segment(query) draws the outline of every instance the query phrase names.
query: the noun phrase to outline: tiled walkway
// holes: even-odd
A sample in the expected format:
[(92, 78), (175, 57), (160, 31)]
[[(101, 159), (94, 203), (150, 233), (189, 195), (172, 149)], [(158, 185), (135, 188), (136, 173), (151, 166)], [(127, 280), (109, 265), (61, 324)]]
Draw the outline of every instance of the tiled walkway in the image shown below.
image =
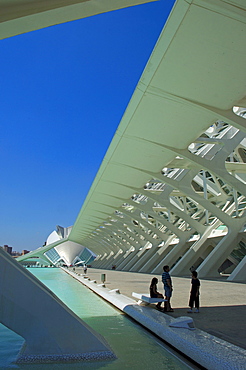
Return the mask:
[[(201, 294), (200, 298), (201, 304), (200, 314), (191, 314), (196, 327), (213, 335), (223, 339), (245, 349), (246, 349), (246, 284), (242, 283), (234, 283), (223, 280), (205, 280), (201, 279)], [(143, 293), (148, 293), (149, 285), (151, 280), (155, 275), (109, 270), (105, 270), (89, 268), (87, 274), (91, 280), (95, 280), (100, 283), (102, 274), (106, 274), (106, 287), (110, 289), (118, 288), (122, 294), (132, 298), (132, 292)], [(174, 309), (174, 313), (168, 313), (173, 317), (188, 316), (187, 309), (190, 287), (190, 278), (183, 278), (173, 277), (173, 284), (174, 288), (172, 300), (172, 306)], [(155, 276), (159, 279), (158, 290), (163, 293), (163, 287), (160, 276)], [(82, 268), (76, 268), (76, 272), (83, 273)]]

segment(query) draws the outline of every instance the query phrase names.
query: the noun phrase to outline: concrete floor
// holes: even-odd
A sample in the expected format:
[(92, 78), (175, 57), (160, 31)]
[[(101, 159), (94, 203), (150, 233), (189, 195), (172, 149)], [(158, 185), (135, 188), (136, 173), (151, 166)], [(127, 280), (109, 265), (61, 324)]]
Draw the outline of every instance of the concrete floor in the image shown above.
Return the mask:
[[(201, 280), (200, 310), (199, 314), (191, 313), (196, 327), (211, 334), (245, 349), (246, 349), (246, 284), (227, 282), (223, 278), (220, 280)], [(118, 288), (122, 294), (132, 298), (132, 292), (147, 294), (149, 291), (150, 280), (156, 275), (111, 270), (107, 270), (88, 268), (87, 275), (91, 280), (95, 280), (100, 283), (102, 274), (106, 274), (106, 279), (105, 284), (107, 288), (112, 289)], [(187, 316), (187, 310), (190, 288), (190, 278), (172, 277), (174, 290), (171, 302), (174, 312), (168, 314), (174, 317)], [(161, 281), (161, 276), (156, 276), (159, 280), (158, 291), (163, 293), (163, 285)], [(83, 273), (82, 268), (77, 267), (75, 272)]]

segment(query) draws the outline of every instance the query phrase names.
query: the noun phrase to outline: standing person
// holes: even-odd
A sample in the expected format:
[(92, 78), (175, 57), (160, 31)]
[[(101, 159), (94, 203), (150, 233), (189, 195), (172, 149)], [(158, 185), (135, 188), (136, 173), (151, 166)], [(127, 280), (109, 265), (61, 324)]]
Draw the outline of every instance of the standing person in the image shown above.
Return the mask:
[[(157, 291), (157, 287), (158, 279), (155, 277), (154, 277), (151, 282), (150, 289), (149, 287), (150, 291), (150, 297), (153, 298), (162, 298), (162, 299), (164, 298), (162, 294)], [(158, 302), (156, 306), (157, 309), (160, 310), (161, 310), (161, 303), (163, 302)]]
[(189, 303), (189, 305), (190, 309), (186, 312), (191, 313), (192, 313), (194, 304), (195, 302), (195, 307), (197, 309), (193, 312), (198, 313), (199, 313), (199, 297), (200, 291), (199, 293), (200, 287), (200, 282), (198, 278), (197, 277), (198, 275), (196, 271), (194, 271), (192, 272), (191, 289)]
[(174, 312), (172, 308), (171, 307), (170, 301), (172, 294), (172, 292), (173, 290), (171, 277), (169, 273), (170, 270), (168, 265), (165, 265), (163, 268), (164, 272), (162, 274), (162, 281), (164, 285), (165, 297), (166, 301), (167, 300), (164, 305), (164, 311), (169, 312)]
[(87, 266), (88, 265), (84, 264), (84, 274), (88, 273), (87, 272)]

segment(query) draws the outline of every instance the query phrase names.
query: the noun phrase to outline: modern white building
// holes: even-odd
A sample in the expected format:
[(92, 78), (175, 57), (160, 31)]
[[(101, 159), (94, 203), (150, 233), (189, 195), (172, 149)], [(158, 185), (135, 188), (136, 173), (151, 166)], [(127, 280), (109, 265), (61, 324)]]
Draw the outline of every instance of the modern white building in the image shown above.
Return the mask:
[[(44, 246), (18, 259), (38, 258), (45, 263), (75, 264), (90, 258), (92, 254), (98, 255), (91, 266), (109, 269), (114, 265), (119, 270), (161, 274), (163, 265), (170, 265), (172, 275), (187, 276), (191, 268), (196, 268), (200, 277), (216, 277), (221, 273), (227, 273), (230, 281), (246, 281), (246, 240), (245, 236), (246, 218), (245, 208), (246, 204), (246, 93), (244, 77), (246, 62), (245, 44), (246, 34), (245, 0), (177, 0), (148, 62), (76, 221), (72, 228), (58, 227), (48, 238)], [(0, 249), (0, 296), (2, 307), (0, 314), (0, 322), (27, 340), (19, 359), (24, 362), (49, 360), (94, 359), (111, 359), (115, 356), (102, 338), (77, 317), (45, 286), (11, 257)], [(80, 18), (146, 2), (146, 0), (63, 0), (44, 1), (0, 0), (0, 36), (4, 38)], [(73, 336), (62, 335), (71, 331)]]
[[(17, 358), (17, 362), (32, 363), (48, 363), (52, 362), (110, 360), (115, 359), (115, 355), (104, 339), (77, 316), (43, 284), (24, 268), (7, 253), (0, 248), (0, 299), (1, 303), (0, 318), (0, 323), (24, 338), (25, 342)], [(121, 8), (146, 2), (145, 0), (91, 0), (78, 0), (26, 1), (18, 0), (5, 1), (0, 0), (0, 39), (61, 23)], [(85, 247), (80, 244), (69, 239), (69, 229), (58, 227), (56, 231), (51, 234), (41, 251), (35, 251), (36, 256), (44, 263), (48, 263), (59, 255), (59, 258), (67, 264), (71, 261), (76, 264), (75, 257), (80, 260), (79, 255), (84, 252)]]
[[(85, 247), (98, 256), (92, 265), (99, 268), (110, 268), (114, 264), (118, 270), (160, 273), (164, 264), (170, 265), (172, 274), (178, 276), (188, 275), (191, 268), (196, 268), (200, 277), (216, 277), (221, 273), (226, 273), (231, 281), (246, 281), (246, 241), (245, 234), (246, 216), (245, 212), (246, 200), (246, 137), (246, 93), (244, 77), (246, 61), (245, 46), (246, 37), (245, 16), (246, 4), (244, 0), (177, 0), (148, 62), (75, 223), (69, 235), (49, 243), (44, 248), (32, 253), (51, 254), (53, 249), (67, 263), (72, 262)], [(0, 31), (5, 28), (5, 38), (17, 33), (30, 31), (30, 24), (14, 16), (0, 24)], [(74, 10), (92, 4), (92, 0), (87, 2), (77, 2), (67, 8), (71, 11), (59, 15), (61, 23), (75, 18)], [(39, 20), (37, 28), (48, 26), (47, 19), (41, 12), (27, 17)], [(122, 1), (113, 2), (120, 6), (132, 2)], [(105, 1), (105, 11), (109, 10), (111, 1)], [(57, 9), (49, 9), (50, 15), (56, 14)]]

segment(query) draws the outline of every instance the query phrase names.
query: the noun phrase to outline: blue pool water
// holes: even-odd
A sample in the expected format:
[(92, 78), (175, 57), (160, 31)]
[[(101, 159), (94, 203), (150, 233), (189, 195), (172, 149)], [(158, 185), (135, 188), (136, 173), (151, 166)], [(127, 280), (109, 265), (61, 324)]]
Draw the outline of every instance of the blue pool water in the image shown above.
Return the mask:
[(13, 363), (21, 347), (24, 342), (22, 338), (0, 324), (0, 369), (13, 368), (29, 370), (56, 370), (99, 369), (119, 370), (128, 369), (140, 370), (144, 368), (145, 370), (154, 369), (179, 370), (190, 369), (190, 367), (164, 347), (161, 341), (158, 340), (148, 332), (109, 304), (100, 298), (80, 283), (59, 269), (33, 268), (29, 270), (53, 291), (72, 310), (84, 321), (104, 337), (118, 358), (113, 361), (103, 362), (77, 363), (34, 365), (18, 365)]

